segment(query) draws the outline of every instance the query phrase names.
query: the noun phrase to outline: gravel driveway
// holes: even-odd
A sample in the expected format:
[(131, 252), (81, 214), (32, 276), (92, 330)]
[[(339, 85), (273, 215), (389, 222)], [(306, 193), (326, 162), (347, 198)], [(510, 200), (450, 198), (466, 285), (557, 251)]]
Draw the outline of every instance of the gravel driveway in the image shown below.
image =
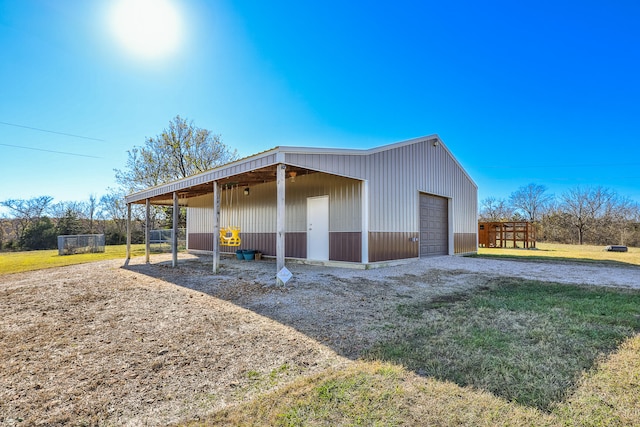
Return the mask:
[(460, 270), (481, 274), (501, 276), (517, 277), (535, 280), (574, 284), (580, 284), (634, 288), (640, 288), (640, 267), (632, 265), (625, 267), (612, 267), (605, 264), (595, 264), (549, 261), (528, 261), (500, 260), (470, 257), (447, 257), (424, 258), (410, 267), (422, 272), (429, 269)]

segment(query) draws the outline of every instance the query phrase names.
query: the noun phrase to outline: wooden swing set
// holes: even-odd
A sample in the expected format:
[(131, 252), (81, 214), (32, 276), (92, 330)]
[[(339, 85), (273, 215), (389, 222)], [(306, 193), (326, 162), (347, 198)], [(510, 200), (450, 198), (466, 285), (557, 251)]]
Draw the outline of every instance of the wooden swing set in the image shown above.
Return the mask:
[[(240, 233), (241, 229), (237, 226), (227, 225), (227, 227), (221, 227), (219, 235), (220, 245), (223, 246), (229, 246), (236, 247), (241, 245)], [(237, 193), (238, 185), (229, 185), (225, 187), (225, 195), (226, 205), (228, 209), (227, 224), (231, 223), (233, 211), (233, 202), (234, 192)], [(236, 225), (239, 215), (239, 206), (236, 209)], [(238, 204), (238, 198), (236, 193), (236, 204)]]

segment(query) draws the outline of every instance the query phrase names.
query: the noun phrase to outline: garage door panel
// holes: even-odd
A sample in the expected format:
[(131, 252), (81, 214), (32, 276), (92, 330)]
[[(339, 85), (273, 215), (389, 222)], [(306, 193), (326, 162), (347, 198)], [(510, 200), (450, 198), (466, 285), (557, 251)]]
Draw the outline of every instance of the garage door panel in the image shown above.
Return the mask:
[(448, 199), (426, 194), (420, 194), (420, 255), (425, 256), (448, 255)]

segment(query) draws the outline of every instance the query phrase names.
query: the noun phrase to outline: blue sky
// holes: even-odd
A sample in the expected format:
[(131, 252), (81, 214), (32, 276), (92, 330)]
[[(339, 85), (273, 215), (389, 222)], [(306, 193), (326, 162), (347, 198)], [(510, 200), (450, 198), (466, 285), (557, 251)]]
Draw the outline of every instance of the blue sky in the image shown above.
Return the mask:
[(113, 0), (0, 0), (0, 200), (50, 195), (57, 201), (84, 200), (115, 185), (113, 168), (124, 168), (128, 150), (161, 132), (177, 114), (221, 135), (224, 142), (245, 156), (279, 145), (366, 148), (437, 133), (477, 183), (480, 201), (489, 196), (506, 198), (516, 189), (531, 182), (547, 186), (557, 196), (570, 187), (602, 185), (640, 202), (640, 4), (634, 1), (442, 2), (396, 0), (392, 2), (337, 1), (309, 2), (279, 1), (187, 0), (174, 4), (182, 23), (179, 51), (152, 59), (130, 52), (113, 34), (108, 23)]

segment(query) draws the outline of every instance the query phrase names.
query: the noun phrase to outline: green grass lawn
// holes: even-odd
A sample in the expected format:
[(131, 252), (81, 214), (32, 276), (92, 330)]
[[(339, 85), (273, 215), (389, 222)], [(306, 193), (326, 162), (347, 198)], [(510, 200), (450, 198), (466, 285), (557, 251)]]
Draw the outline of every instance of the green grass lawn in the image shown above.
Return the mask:
[(553, 404), (562, 400), (568, 391), (572, 391), (581, 372), (592, 368), (597, 358), (614, 350), (625, 340), (640, 331), (640, 291), (633, 291), (551, 284), (511, 278), (495, 279), (489, 289), (440, 301), (422, 301), (398, 306), (400, 315), (412, 321), (394, 341), (379, 343), (367, 353), (367, 359), (390, 361), (404, 366), (422, 375), (464, 386), (471, 386), (488, 391), (507, 400), (549, 411)]
[(498, 258), (506, 258), (523, 259), (541, 261), (573, 261), (619, 265), (627, 264), (640, 266), (640, 248), (628, 248), (628, 252), (608, 252), (603, 250), (605, 246), (581, 245), (574, 245), (547, 243), (537, 243), (537, 249), (487, 248), (479, 248), (477, 257)]
[[(58, 255), (58, 250), (49, 250), (0, 253), (0, 274), (7, 274), (49, 268), (92, 262), (111, 259), (125, 258), (126, 254), (126, 245), (115, 245), (113, 246), (105, 246), (105, 253), (91, 253), (71, 255)], [(132, 256), (137, 256), (144, 255), (145, 246), (140, 244), (131, 246)]]

